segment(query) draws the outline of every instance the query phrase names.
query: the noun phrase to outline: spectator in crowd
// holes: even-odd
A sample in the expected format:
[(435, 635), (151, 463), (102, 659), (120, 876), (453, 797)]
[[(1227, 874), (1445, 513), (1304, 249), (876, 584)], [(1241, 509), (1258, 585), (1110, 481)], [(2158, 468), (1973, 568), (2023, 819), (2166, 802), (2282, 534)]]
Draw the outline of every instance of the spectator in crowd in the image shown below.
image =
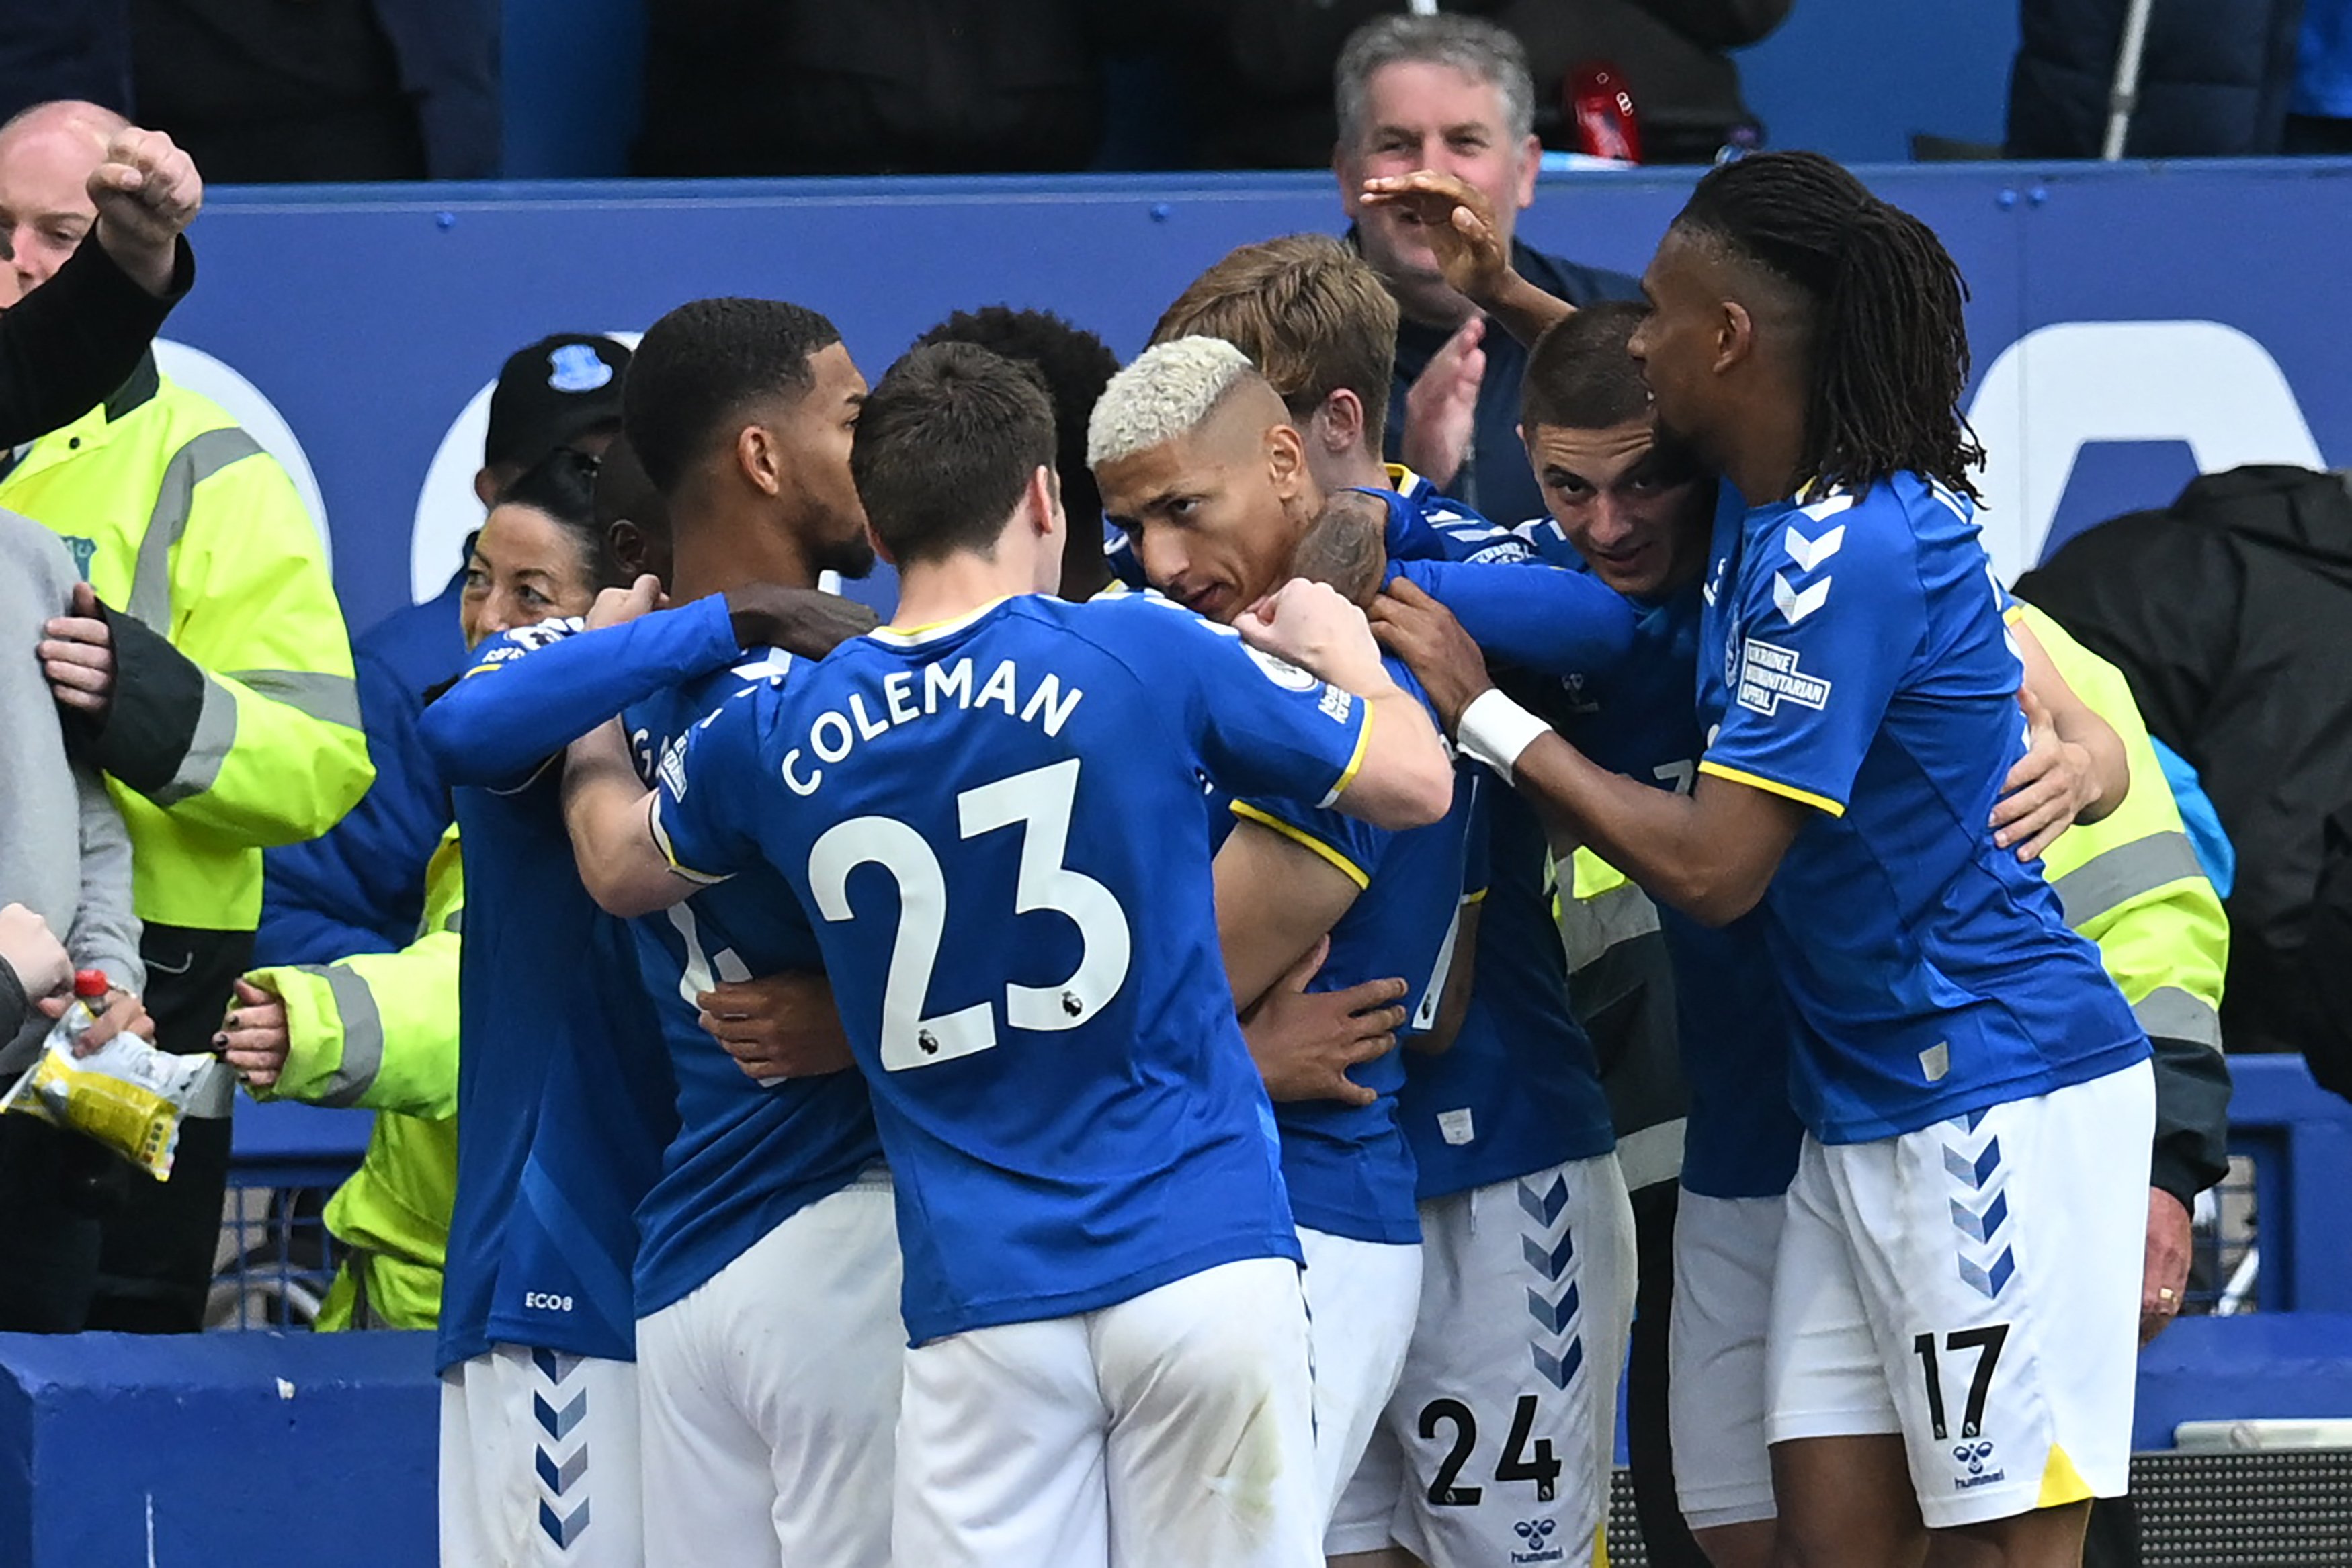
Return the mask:
[(668, 177), (1076, 170), (1088, 166), (1101, 134), (1104, 96), (1094, 6), (1082, 0), (778, 0), (748, 7), (735, 0), (670, 0), (649, 9), (644, 123), (633, 172)]
[(2193, 480), (2169, 507), (2122, 516), (2077, 536), (2017, 584), (2017, 592), (2125, 673), (2151, 734), (2193, 765), (2238, 854), (2236, 879), (2227, 904), (2232, 943), (2220, 1022), (2231, 1051), (2305, 1051), (2321, 1081), (2352, 1083), (2352, 1017), (2334, 1001), (2352, 964), (2352, 945), (2332, 939), (2341, 927), (2315, 899), (2332, 887), (2352, 895), (2339, 865), (2348, 852), (2340, 829), (2352, 823), (2352, 669), (2341, 631), (2352, 615), (2352, 498), (2342, 475), (2253, 465)]
[(1354, 222), (1352, 238), (1397, 297), (1402, 314), (1385, 450), (1444, 492), (1505, 524), (1542, 515), (1543, 502), (1517, 433), (1518, 388), (1527, 351), (1447, 283), (1418, 217), (1402, 206), (1365, 204), (1364, 181), (1430, 168), (1459, 177), (1485, 196), (1520, 276), (1572, 306), (1640, 295), (1634, 279), (1539, 253), (1514, 238), (1516, 215), (1533, 201), (1539, 148), (1532, 132), (1533, 92), (1523, 48), (1511, 34), (1475, 17), (1442, 16), (1380, 17), (1349, 37), (1336, 74), (1339, 141), (1334, 161), (1343, 208)]
[[(2276, 154), (2281, 152), (2290, 101), (2295, 96), (2298, 28), (2305, 0), (2210, 0), (2198, 5), (2154, 5), (2150, 9), (2134, 110), (2123, 153), (2135, 158)], [(2103, 152), (2119, 45), (2133, 0), (2021, 0), (2020, 46), (2011, 78), (2005, 153), (2011, 158), (2097, 158)], [(2313, 0), (2325, 10), (2334, 0)]]
[[(65, 994), (76, 968), (99, 968), (127, 993), (144, 987), (138, 918), (132, 913), (131, 850), (121, 818), (94, 769), (69, 758), (56, 703), (33, 652), (49, 618), (65, 610), (79, 580), (71, 558), (54, 534), (14, 514), (0, 512), (0, 709), (10, 738), (0, 763), (0, 923), (15, 940), (0, 976), (0, 1076), (11, 1081), (34, 1063), (49, 1020), (36, 1004)], [(82, 1326), (99, 1245), (98, 1197), (125, 1186), (116, 1156), (93, 1140), (28, 1116), (0, 1116), (0, 1330), (66, 1333)]]
[[(461, 625), (461, 601), (475, 567), (472, 539), (445, 591), (428, 601), (395, 612), (355, 640), (353, 649), (360, 711), (376, 778), (367, 793), (342, 821), (319, 839), (271, 849), (265, 856), (264, 899), (254, 959), (266, 966), (322, 964), (360, 954), (396, 952), (414, 939), (427, 899), (426, 866), (452, 817), (446, 789), (418, 738), (417, 727), (427, 692), (463, 673), (469, 645)], [(492, 392), (483, 460), (473, 488), (485, 507), (559, 447), (592, 455), (601, 454), (617, 433), (622, 380), (630, 357), (626, 346), (601, 334), (555, 333), (518, 350), (505, 361)]]
[[(40, 654), (87, 755), (105, 771), (129, 830), (159, 1044), (179, 1054), (206, 1054), (232, 980), (246, 968), (260, 904), (260, 848), (323, 832), (359, 798), (372, 776), (357, 715), (349, 651), (316, 528), (285, 471), (217, 405), (162, 377), (150, 356), (100, 404), (24, 452), (0, 484), (0, 500), (63, 538), (84, 578), (68, 613), (51, 622)], [(226, 1118), (184, 1124), (172, 1182), (131, 1188), (121, 1211), (109, 1218), (89, 1326), (154, 1332), (196, 1328), (212, 1270), (230, 1140)], [(123, 122), (96, 105), (60, 103), (31, 110), (0, 131), (0, 208), (51, 207), (89, 181)], [(14, 267), (28, 289), (44, 287), (95, 215), (85, 199), (75, 231), (17, 248)]]
[(971, 342), (1037, 369), (1053, 403), (1056, 435), (1056, 463), (1066, 513), (1072, 524), (1063, 559), (1060, 596), (1073, 601), (1087, 600), (1110, 584), (1111, 575), (1103, 557), (1104, 526), (1100, 492), (1086, 461), (1087, 426), (1095, 403), (1120, 366), (1116, 354), (1097, 336), (1048, 311), (991, 306), (976, 311), (958, 311), (919, 337), (914, 347), (946, 341)]

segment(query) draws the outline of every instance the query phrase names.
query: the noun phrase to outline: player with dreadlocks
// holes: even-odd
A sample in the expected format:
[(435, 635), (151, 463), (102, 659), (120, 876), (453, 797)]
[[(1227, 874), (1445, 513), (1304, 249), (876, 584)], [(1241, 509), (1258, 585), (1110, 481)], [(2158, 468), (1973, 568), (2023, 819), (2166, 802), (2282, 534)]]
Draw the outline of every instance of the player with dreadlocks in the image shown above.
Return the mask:
[[(1989, 811), (2026, 737), (2017, 702), (2021, 669), (1975, 524), (1968, 470), (1981, 455), (1955, 409), (1968, 372), (1961, 277), (1932, 232), (1814, 154), (1764, 154), (1711, 172), (1667, 233), (1643, 279), (1653, 308), (1631, 344), (1654, 392), (1656, 418), (1727, 480), (1709, 553), (1699, 636), (1698, 718), (1708, 741), (1688, 795), (1610, 775), (1498, 692), (1426, 683), (1465, 751), (1505, 771), (1555, 821), (1671, 905), (1715, 925), (1758, 909), (1794, 1017), (1790, 1089), (1807, 1130), (1780, 1242), (1768, 1342), (1768, 1434), (1780, 1519), (1779, 1561), (1822, 1568), (1918, 1563), (1933, 1531), (2005, 1568), (2078, 1564), (2087, 1499), (2126, 1487), (2141, 1231), (2153, 1112), (2146, 1037), (2038, 870), (1996, 843)], [(1386, 637), (1412, 661), (1460, 631), (1407, 586), (1375, 608)]]

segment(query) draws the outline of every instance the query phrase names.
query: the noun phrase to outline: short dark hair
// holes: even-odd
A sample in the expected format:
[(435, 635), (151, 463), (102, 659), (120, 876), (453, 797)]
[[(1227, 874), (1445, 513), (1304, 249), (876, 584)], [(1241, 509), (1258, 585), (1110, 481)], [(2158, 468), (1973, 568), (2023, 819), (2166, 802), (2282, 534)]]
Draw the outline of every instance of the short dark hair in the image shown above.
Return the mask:
[(898, 361), (870, 392), (860, 414), (851, 455), (851, 468), (871, 528), (898, 562), (935, 560), (960, 550), (990, 551), (1036, 467), (1052, 465), (1055, 456), (1054, 413), (1037, 371), (976, 345), (950, 342), (917, 347)]
[(1524, 425), (1585, 430), (1606, 429), (1645, 415), (1651, 403), (1649, 390), (1628, 350), (1631, 337), (1648, 312), (1637, 302), (1612, 300), (1583, 307), (1545, 329), (1530, 351), (1521, 388), (1521, 419)]
[(649, 329), (636, 349), (625, 380), (622, 412), (624, 431), (655, 486), (665, 497), (673, 495), (689, 466), (751, 403), (766, 396), (804, 394), (814, 382), (810, 358), (842, 339), (835, 326), (819, 312), (784, 301), (742, 298), (714, 298), (691, 301), (667, 313)]
[(585, 574), (596, 589), (617, 585), (619, 577), (605, 548), (595, 501), (600, 458), (560, 446), (526, 470), (499, 493), (495, 505), (526, 507), (554, 520), (580, 550)]
[(1051, 402), (1056, 434), (1055, 466), (1064, 486), (1065, 505), (1074, 517), (1083, 517), (1090, 527), (1100, 522), (1101, 497), (1087, 461), (1087, 434), (1091, 411), (1120, 365), (1117, 355), (1098, 336), (1052, 312), (996, 305), (971, 311), (960, 310), (917, 339), (915, 348), (946, 342), (971, 343), (1036, 368)]
[(1818, 152), (1762, 152), (1714, 169), (1702, 178), (1672, 227), (1706, 242), (1799, 292), (1808, 311), (1810, 364), (1799, 478), (1862, 491), (1898, 472), (1916, 472), (1973, 498), (1969, 471), (1985, 455), (1958, 406), (1969, 376), (1969, 354), (1963, 308), (1969, 292), (1956, 264), (1927, 225), (1874, 196), (1853, 174)]

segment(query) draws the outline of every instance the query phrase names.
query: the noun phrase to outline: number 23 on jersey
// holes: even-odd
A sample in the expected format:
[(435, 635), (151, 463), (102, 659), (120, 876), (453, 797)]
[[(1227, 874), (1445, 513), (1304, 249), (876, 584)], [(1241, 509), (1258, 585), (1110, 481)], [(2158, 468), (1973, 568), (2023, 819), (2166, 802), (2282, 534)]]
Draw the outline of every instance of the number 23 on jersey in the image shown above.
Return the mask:
[[(956, 800), (960, 838), (968, 841), (1016, 825), (1023, 830), (1012, 913), (1057, 912), (1077, 926), (1082, 952), (1075, 971), (1058, 984), (1038, 987), (1007, 983), (1001, 999), (1004, 1021), (1009, 1028), (1043, 1032), (1072, 1030), (1096, 1015), (1114, 998), (1128, 975), (1131, 953), (1130, 924), (1117, 897), (1101, 883), (1064, 864), (1082, 762), (1074, 758), (961, 791)], [(839, 924), (857, 918), (848, 895), (848, 878), (860, 866), (877, 863), (892, 876), (899, 892), (899, 916), (883, 990), (879, 1053), (883, 1070), (896, 1071), (928, 1066), (991, 1050), (998, 1044), (997, 1003), (984, 1000), (942, 1014), (928, 1012), (931, 981), (946, 927), (950, 889), (940, 854), (915, 827), (895, 818), (869, 814), (837, 823), (819, 837), (811, 851), (807, 874), (813, 898), (824, 920)]]

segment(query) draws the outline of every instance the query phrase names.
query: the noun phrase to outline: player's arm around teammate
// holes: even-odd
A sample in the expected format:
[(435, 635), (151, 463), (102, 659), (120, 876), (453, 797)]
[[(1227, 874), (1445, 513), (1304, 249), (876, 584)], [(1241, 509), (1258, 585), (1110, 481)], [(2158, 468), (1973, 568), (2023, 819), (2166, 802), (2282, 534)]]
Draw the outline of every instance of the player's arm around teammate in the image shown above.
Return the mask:
[(1603, 769), (1496, 690), (1481, 663), (1474, 667), (1455, 655), (1462, 645), (1476, 648), (1450, 612), (1408, 580), (1389, 587), (1371, 612), (1384, 640), (1424, 675), (1433, 704), (1462, 748), (1575, 823), (1586, 843), (1654, 893), (1704, 924), (1721, 925), (1753, 909), (1805, 818), (1805, 807), (1783, 797), (1702, 777), (1687, 798), (1648, 788)]

